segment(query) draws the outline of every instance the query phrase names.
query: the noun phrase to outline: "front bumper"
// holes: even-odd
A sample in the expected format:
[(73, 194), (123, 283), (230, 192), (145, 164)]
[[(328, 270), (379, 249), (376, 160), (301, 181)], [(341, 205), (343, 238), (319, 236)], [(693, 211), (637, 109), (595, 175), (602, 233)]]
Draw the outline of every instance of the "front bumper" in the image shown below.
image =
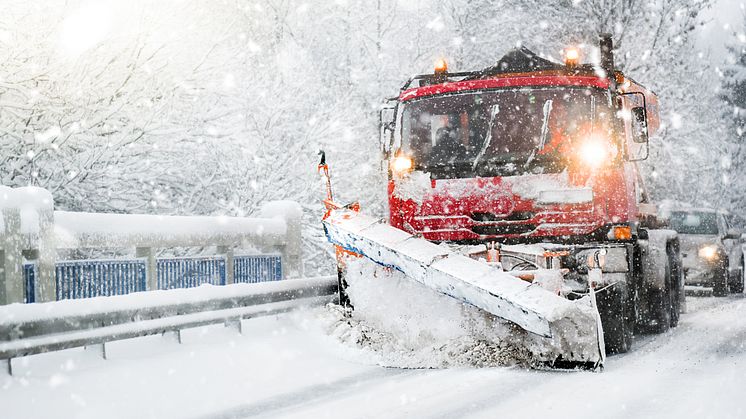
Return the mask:
[(683, 258), (683, 264), (685, 279), (685, 285), (713, 286), (715, 281), (722, 275), (723, 269), (721, 256), (714, 260), (708, 260), (701, 257), (697, 254), (693, 252), (686, 254)]
[(698, 285), (712, 287), (722, 273), (722, 268), (717, 265), (703, 265), (703, 266), (684, 268), (685, 282), (686, 285)]

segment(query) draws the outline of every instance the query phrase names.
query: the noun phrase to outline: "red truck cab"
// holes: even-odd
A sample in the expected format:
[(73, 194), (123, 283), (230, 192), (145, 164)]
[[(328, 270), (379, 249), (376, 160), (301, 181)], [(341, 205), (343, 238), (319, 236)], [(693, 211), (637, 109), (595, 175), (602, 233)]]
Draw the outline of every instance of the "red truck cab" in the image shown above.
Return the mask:
[(648, 158), (648, 139), (660, 126), (657, 96), (615, 69), (611, 36), (603, 33), (599, 38), (600, 63), (580, 65), (577, 50), (566, 51), (564, 64), (548, 61), (523, 48), (510, 51), (494, 66), (475, 72), (449, 73), (443, 64), (434, 73), (412, 77), (400, 91), (390, 121), (382, 125), (382, 132), (391, 134), (383, 143), (389, 170), (388, 187), (390, 225), (432, 241), (462, 244), (489, 244), (484, 247), (462, 247), (472, 257), (489, 259), (499, 249), (493, 243), (514, 245), (501, 247), (496, 257), (506, 269), (545, 268), (548, 262), (534, 263), (523, 256), (539, 252), (566, 270), (563, 281), (569, 299), (595, 296), (604, 331), (605, 348), (612, 354), (629, 350), (634, 329), (661, 332), (677, 325), (684, 299), (680, 247), (676, 232), (665, 228), (656, 215), (656, 206), (650, 203), (636, 162)]
[(610, 67), (608, 71), (597, 65), (558, 64), (539, 57), (526, 49), (518, 49), (510, 52), (493, 67), (478, 72), (448, 73), (443, 69), (430, 75), (415, 76), (402, 90), (397, 101), (393, 133), (388, 149), (389, 173), (388, 195), (391, 225), (437, 242), (482, 243), (491, 241), (518, 243), (545, 241), (560, 242), (616, 241), (631, 240), (639, 219), (640, 205), (647, 200), (635, 161), (647, 158), (647, 139), (658, 127), (657, 96)]

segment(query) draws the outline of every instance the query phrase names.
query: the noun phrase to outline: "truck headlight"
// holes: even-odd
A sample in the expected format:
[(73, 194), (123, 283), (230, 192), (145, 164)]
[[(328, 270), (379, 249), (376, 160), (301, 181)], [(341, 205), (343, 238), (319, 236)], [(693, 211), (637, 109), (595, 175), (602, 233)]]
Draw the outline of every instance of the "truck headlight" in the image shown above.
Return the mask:
[(716, 246), (714, 245), (708, 245), (701, 247), (698, 252), (698, 254), (701, 258), (709, 260), (713, 260), (717, 258), (718, 256), (718, 250)]
[(402, 175), (409, 172), (413, 170), (414, 164), (413, 160), (409, 157), (403, 155), (399, 155), (392, 160), (391, 167), (393, 172), (399, 175)]
[(597, 169), (607, 164), (615, 158), (616, 154), (616, 148), (606, 136), (595, 134), (587, 137), (581, 142), (578, 148), (579, 159), (588, 167), (593, 169)]
[(587, 165), (591, 167), (596, 168), (604, 164), (608, 157), (608, 151), (605, 145), (599, 140), (595, 138), (590, 138), (582, 144), (579, 151), (581, 160)]

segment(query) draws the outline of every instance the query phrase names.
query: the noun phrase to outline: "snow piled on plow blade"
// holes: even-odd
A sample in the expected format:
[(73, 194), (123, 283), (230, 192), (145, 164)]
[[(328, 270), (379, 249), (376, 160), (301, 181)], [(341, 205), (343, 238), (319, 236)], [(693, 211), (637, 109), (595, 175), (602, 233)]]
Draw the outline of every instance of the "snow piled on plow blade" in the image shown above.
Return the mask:
[(406, 277), (416, 281), (431, 289), (511, 322), (536, 336), (531, 350), (534, 360), (552, 363), (557, 361), (598, 365), (603, 363), (604, 349), (599, 341), (598, 314), (588, 298), (571, 301), (551, 293), (537, 285), (526, 282), (486, 264), (452, 252), (445, 248), (413, 236), (370, 217), (348, 210), (339, 210), (333, 212), (323, 223), (329, 241), (347, 250), (364, 256), (379, 264), (401, 271)]

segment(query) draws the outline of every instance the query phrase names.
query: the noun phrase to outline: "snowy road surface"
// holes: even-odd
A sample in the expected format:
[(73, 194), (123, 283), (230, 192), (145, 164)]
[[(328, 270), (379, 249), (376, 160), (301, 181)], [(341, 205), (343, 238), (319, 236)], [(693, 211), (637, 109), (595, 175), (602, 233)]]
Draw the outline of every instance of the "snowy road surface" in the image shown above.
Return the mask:
[(221, 326), (185, 330), (182, 345), (159, 336), (129, 340), (108, 345), (109, 360), (99, 359), (94, 351), (77, 349), (14, 360), (15, 376), (0, 376), (0, 418), (168, 418), (172, 417), (207, 418), (279, 417), (294, 418), (327, 417), (415, 417), (438, 418), (463, 417), (569, 417), (746, 418), (746, 298), (733, 296), (723, 299), (708, 297), (688, 297), (689, 313), (684, 315), (680, 326), (665, 335), (637, 337), (632, 353), (609, 358), (604, 373), (533, 371), (511, 368), (462, 368), (442, 370), (407, 370), (378, 367), (356, 348), (344, 346), (320, 330), (313, 311), (246, 321), (243, 335)]

